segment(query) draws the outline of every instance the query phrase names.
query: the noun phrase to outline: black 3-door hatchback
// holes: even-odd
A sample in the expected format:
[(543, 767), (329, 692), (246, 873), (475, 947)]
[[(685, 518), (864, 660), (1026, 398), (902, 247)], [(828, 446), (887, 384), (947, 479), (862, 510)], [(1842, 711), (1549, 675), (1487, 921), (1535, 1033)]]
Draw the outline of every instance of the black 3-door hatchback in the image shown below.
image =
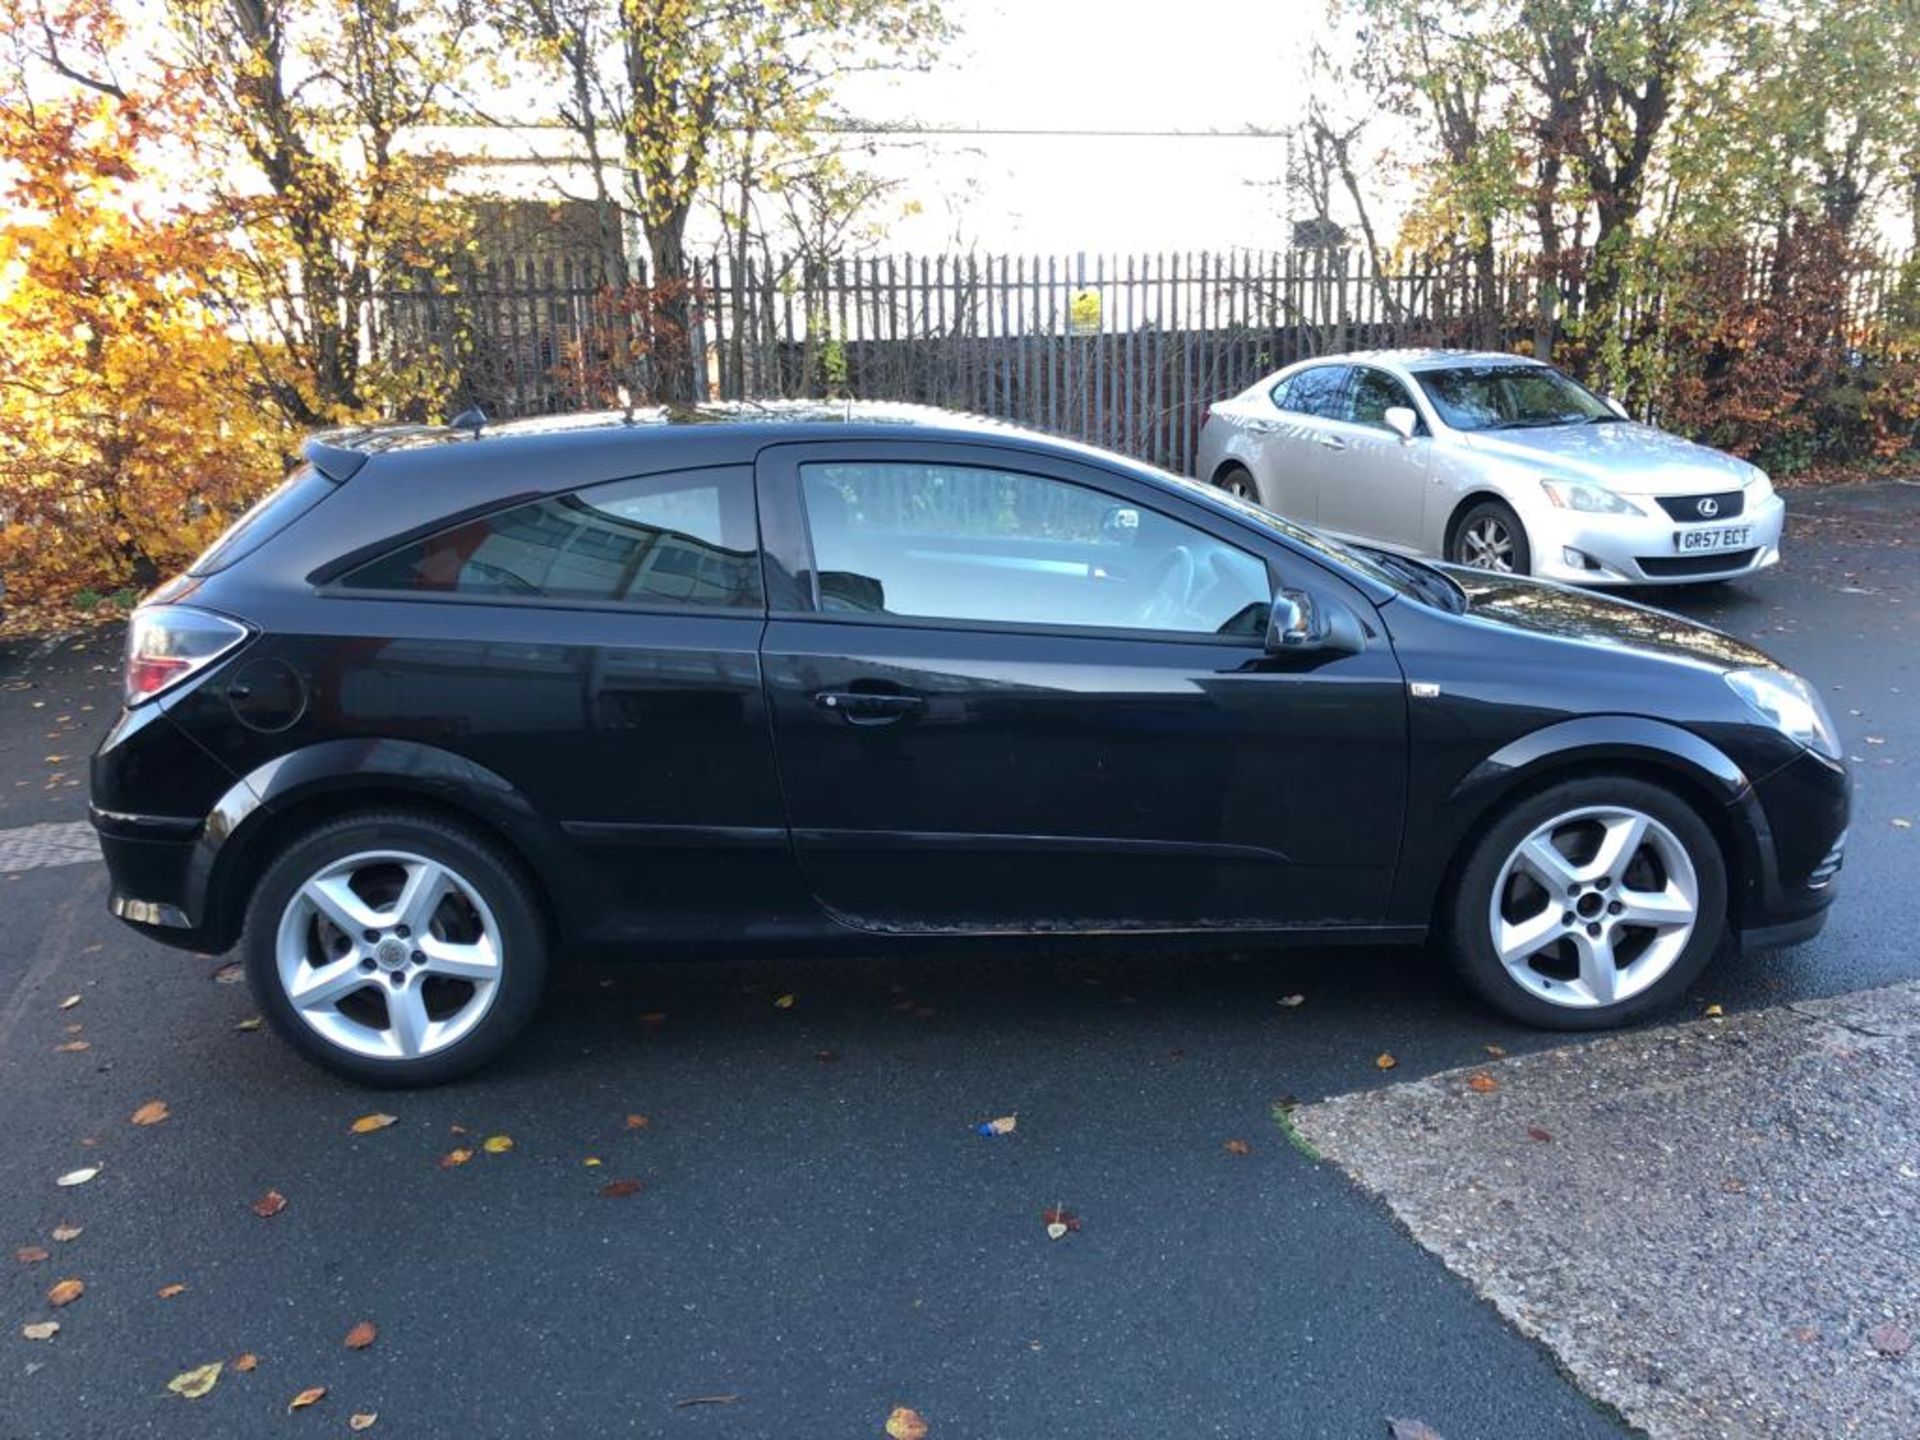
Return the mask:
[(1739, 641), (1672, 615), (1566, 589), (1334, 545), (1221, 493), (1088, 448), (927, 411), (821, 406), (557, 419), (479, 428), (377, 428), (318, 437), (289, 481), (133, 616), (125, 710), (93, 761), (93, 801), (118, 915), (157, 940), (206, 952), (240, 947), (263, 1010), (281, 1034), (318, 1062), (366, 1082), (419, 1084), (450, 1078), (496, 1054), (532, 1015), (553, 955), (708, 955), (728, 945), (835, 951), (998, 937), (1152, 935), (1157, 943), (1438, 942), (1481, 996), (1524, 1022), (1575, 1030), (1615, 1024), (1674, 998), (1730, 935), (1752, 946), (1799, 942), (1819, 930), (1840, 863), (1850, 792), (1831, 721), (1813, 688)]

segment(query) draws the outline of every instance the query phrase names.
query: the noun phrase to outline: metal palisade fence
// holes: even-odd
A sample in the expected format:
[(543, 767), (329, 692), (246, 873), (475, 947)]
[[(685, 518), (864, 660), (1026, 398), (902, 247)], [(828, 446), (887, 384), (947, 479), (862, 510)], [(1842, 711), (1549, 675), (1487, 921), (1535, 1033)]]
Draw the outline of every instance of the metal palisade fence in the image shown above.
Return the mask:
[[(922, 403), (991, 416), (1102, 445), (1183, 472), (1190, 470), (1206, 405), (1297, 359), (1358, 349), (1415, 346), (1523, 348), (1541, 337), (1542, 281), (1522, 262), (1503, 266), (1490, 297), (1463, 262), (1383, 268), (1357, 248), (1113, 256), (886, 255), (816, 261), (799, 258), (702, 258), (693, 267), (691, 289), (697, 394), (731, 400), (832, 396)], [(597, 265), (551, 259), (477, 267), (448, 288), (393, 294), (387, 311), (393, 341), (441, 349), (456, 369), (461, 398), (499, 417), (609, 404), (617, 381), (645, 397), (644, 358), (630, 374), (613, 374), (605, 363), (609, 329), (632, 336), (648, 325), (643, 309), (608, 294)], [(1849, 289), (1847, 333), (1867, 336), (1885, 311), (1900, 270), (1891, 260), (1861, 269)], [(643, 333), (631, 353), (645, 356)]]

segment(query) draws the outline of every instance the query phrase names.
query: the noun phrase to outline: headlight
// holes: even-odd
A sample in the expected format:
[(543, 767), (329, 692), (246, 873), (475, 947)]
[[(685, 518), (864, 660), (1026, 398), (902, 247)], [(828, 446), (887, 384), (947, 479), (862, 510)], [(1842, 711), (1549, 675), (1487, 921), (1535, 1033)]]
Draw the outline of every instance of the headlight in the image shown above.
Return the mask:
[(1841, 747), (1834, 724), (1818, 694), (1798, 675), (1779, 669), (1729, 671), (1724, 678), (1751, 708), (1782, 733), (1832, 760), (1841, 759)]
[(1774, 489), (1769, 476), (1763, 471), (1755, 467), (1748, 479), (1749, 501), (1753, 504), (1762, 503), (1773, 495)]
[(1626, 499), (1601, 486), (1585, 482), (1544, 479), (1540, 482), (1551, 502), (1557, 507), (1584, 513), (1601, 514), (1644, 515), (1643, 511)]

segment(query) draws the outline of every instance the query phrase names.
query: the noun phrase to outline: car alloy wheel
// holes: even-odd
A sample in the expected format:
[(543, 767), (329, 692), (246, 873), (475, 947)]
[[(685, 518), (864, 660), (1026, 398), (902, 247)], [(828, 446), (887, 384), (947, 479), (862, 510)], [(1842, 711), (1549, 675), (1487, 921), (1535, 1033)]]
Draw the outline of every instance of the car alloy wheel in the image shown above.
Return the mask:
[(1692, 858), (1674, 832), (1655, 817), (1626, 806), (1589, 806), (1561, 813), (1534, 828), (1509, 854), (1494, 884), (1487, 917), (1493, 950), (1509, 977), (1529, 993), (1557, 1006), (1580, 1009), (1612, 1006), (1641, 994), (1668, 973), (1687, 949), (1701, 915), (1701, 887)]
[(1234, 468), (1224, 473), (1216, 483), (1219, 489), (1237, 498), (1256, 504), (1260, 503), (1260, 498), (1251, 474), (1244, 469)]
[(465, 1037), (486, 1017), (500, 987), (505, 949), (499, 924), (479, 889), (450, 865), (402, 849), (357, 852), (326, 864), (297, 887), (283, 909), (274, 942), (278, 981), (295, 1016), (331, 1046), (370, 1059), (415, 1060), (441, 1053)]
[(1497, 515), (1481, 514), (1462, 528), (1457, 548), (1459, 562), (1469, 566), (1499, 573), (1512, 573), (1516, 570), (1514, 537), (1505, 522)]

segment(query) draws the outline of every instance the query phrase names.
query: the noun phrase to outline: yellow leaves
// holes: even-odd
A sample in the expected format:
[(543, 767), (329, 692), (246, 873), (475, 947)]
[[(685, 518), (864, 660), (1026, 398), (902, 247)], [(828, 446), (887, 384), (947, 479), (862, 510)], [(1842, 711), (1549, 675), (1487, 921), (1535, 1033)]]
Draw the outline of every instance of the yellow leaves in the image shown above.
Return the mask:
[(322, 1399), (327, 1393), (327, 1386), (317, 1386), (302, 1390), (292, 1398), (287, 1407), (289, 1413), (310, 1407)]
[(170, 1109), (164, 1100), (153, 1100), (145, 1103), (135, 1110), (129, 1118), (129, 1124), (140, 1127), (146, 1127), (161, 1123), (170, 1117)]
[(975, 1126), (976, 1133), (990, 1137), (1004, 1136), (1015, 1132), (1018, 1122), (1016, 1113), (988, 1120)]
[(644, 1114), (627, 1114), (625, 1121), (625, 1128), (630, 1131), (649, 1129), (651, 1123), (650, 1117)]
[(1223, 1147), (1226, 1153), (1236, 1156), (1246, 1156), (1251, 1154), (1251, 1145), (1243, 1139), (1234, 1138), (1224, 1142)]
[(158, 1298), (164, 1300), (171, 1299), (186, 1292), (188, 1288), (187, 1284), (175, 1282), (164, 1286), (156, 1292)]
[(50, 1258), (50, 1253), (45, 1247), (34, 1245), (18, 1247), (15, 1253), (15, 1259), (20, 1263), (29, 1264), (42, 1262)]
[(507, 1153), (514, 1148), (514, 1142), (511, 1137), (504, 1134), (497, 1134), (484, 1139), (482, 1146), (486, 1153), (496, 1155)]
[(211, 1392), (217, 1383), (223, 1370), (223, 1362), (215, 1361), (177, 1375), (167, 1384), (168, 1391), (187, 1400), (198, 1400)]
[(349, 1430), (355, 1433), (363, 1432), (371, 1428), (377, 1422), (378, 1416), (377, 1412), (358, 1412), (350, 1416), (348, 1424)]
[(1476, 1093), (1484, 1094), (1491, 1093), (1499, 1088), (1498, 1081), (1492, 1076), (1483, 1072), (1477, 1072), (1468, 1077), (1467, 1084), (1469, 1089)]
[(47, 1292), (46, 1297), (49, 1304), (56, 1308), (61, 1308), (79, 1299), (85, 1293), (86, 1287), (83, 1281), (77, 1278), (66, 1278), (55, 1283)]
[(238, 1373), (248, 1373), (256, 1369), (259, 1363), (258, 1356), (251, 1352), (245, 1352), (235, 1358), (231, 1363), (231, 1368)]
[(56, 1242), (65, 1243), (78, 1238), (84, 1233), (83, 1227), (65, 1224), (57, 1226), (49, 1233)]
[(62, 1188), (71, 1188), (89, 1183), (99, 1174), (100, 1166), (80, 1168), (66, 1173), (57, 1178), (56, 1185)]
[(441, 1157), (438, 1162), (439, 1168), (449, 1169), (464, 1165), (472, 1159), (475, 1153), (471, 1148), (463, 1147), (457, 1147)]
[(378, 1334), (377, 1328), (373, 1322), (364, 1320), (352, 1327), (345, 1337), (343, 1343), (349, 1350), (364, 1350), (373, 1344)]
[(796, 996), (791, 993), (783, 993), (775, 998), (773, 1002), (775, 1008), (786, 1010), (793, 1008), (796, 1002)]
[(1376, 1059), (1374, 1063), (1377, 1068), (1384, 1071), (1397, 1067), (1398, 1060), (1390, 1053), (1383, 1052)]
[(60, 1001), (57, 1008), (64, 1011), (77, 1007), (82, 1001), (83, 997), (78, 993), (67, 996)]
[(24, 1338), (35, 1341), (44, 1341), (52, 1339), (61, 1329), (58, 1321), (25, 1322), (20, 1329)]
[(372, 1133), (389, 1127), (397, 1123), (398, 1117), (390, 1114), (382, 1113), (373, 1113), (360, 1117), (352, 1122), (350, 1129), (353, 1134), (359, 1135)]
[(885, 1424), (885, 1433), (889, 1440), (927, 1440), (930, 1430), (928, 1423), (916, 1410), (906, 1407), (896, 1407), (889, 1415)]
[(1723, 1007), (1717, 1003), (1711, 1003), (1704, 1008), (1703, 1015), (1707, 1018), (1720, 1018), (1724, 1016)]
[(283, 1211), (288, 1203), (286, 1197), (276, 1190), (270, 1190), (252, 1204), (251, 1209), (258, 1218), (267, 1219), (274, 1217)]

